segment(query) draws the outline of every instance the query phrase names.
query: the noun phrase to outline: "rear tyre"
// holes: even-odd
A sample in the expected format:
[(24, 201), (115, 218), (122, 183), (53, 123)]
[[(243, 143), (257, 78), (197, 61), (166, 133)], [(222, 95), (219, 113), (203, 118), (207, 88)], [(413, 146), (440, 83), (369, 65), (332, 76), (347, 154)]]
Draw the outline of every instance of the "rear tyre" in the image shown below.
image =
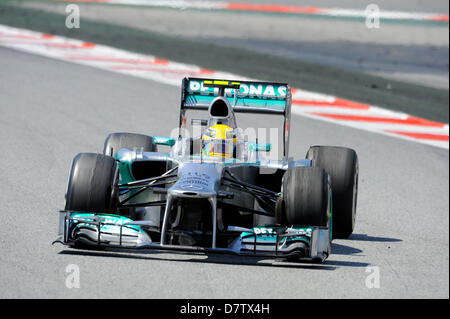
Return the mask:
[(329, 227), (330, 219), (330, 188), (328, 175), (323, 169), (307, 167), (295, 167), (287, 169), (282, 182), (282, 197), (277, 201), (276, 209), (277, 221), (283, 225), (291, 225), (314, 226)]
[[(157, 145), (153, 143), (153, 137), (145, 135), (132, 133), (112, 133), (105, 139), (103, 154), (110, 156), (114, 158), (119, 150), (123, 148), (145, 152), (157, 152)], [(119, 213), (121, 215), (128, 216), (133, 219), (140, 219), (139, 215), (136, 208), (120, 208)]]
[(118, 187), (119, 173), (117, 164), (114, 158), (100, 154), (88, 153), (80, 153), (74, 158), (69, 176), (68, 184), (67, 188), (65, 209), (68, 210), (89, 212), (102, 213), (116, 213), (118, 204)]
[(126, 148), (132, 150), (136, 148), (138, 151), (149, 152), (157, 152), (157, 146), (153, 142), (153, 137), (145, 135), (140, 134), (128, 133), (112, 133), (105, 139), (103, 154), (114, 157), (121, 148)]
[(343, 147), (323, 146), (311, 146), (305, 158), (312, 160), (312, 166), (322, 168), (330, 175), (332, 190), (332, 234), (333, 238), (347, 238), (352, 234), (355, 224), (357, 199), (359, 167), (358, 158), (356, 152), (351, 149)]

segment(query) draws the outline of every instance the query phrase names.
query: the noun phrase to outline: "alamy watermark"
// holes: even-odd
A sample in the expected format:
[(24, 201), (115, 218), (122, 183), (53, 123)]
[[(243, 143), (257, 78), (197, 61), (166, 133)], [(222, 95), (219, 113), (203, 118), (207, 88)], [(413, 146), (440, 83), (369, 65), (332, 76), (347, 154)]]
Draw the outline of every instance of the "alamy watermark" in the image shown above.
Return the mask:
[(365, 16), (366, 18), (365, 23), (367, 28), (371, 29), (376, 28), (376, 29), (380, 28), (380, 9), (378, 5), (374, 4), (370, 4), (366, 7), (365, 12)]
[(70, 264), (66, 266), (65, 271), (67, 275), (66, 274), (65, 284), (68, 289), (79, 288), (80, 288), (80, 269), (78, 265), (74, 264)]
[(66, 6), (65, 11), (68, 14), (66, 18), (65, 24), (68, 29), (71, 29), (76, 28), (76, 29), (80, 28), (80, 9), (78, 5), (74, 4), (70, 4)]
[(365, 284), (368, 289), (379, 288), (380, 288), (380, 268), (377, 266), (367, 266), (365, 272), (370, 274), (366, 275)]

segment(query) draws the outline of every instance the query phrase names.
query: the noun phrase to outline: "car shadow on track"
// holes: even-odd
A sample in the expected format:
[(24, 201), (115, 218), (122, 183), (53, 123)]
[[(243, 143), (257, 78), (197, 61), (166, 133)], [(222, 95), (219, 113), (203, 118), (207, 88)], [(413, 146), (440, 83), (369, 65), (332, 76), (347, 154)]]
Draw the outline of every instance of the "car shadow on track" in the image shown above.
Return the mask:
[(387, 243), (394, 242), (401, 242), (402, 240), (400, 239), (384, 237), (380, 237), (370, 236), (366, 234), (353, 234), (346, 240), (339, 240), (339, 244), (333, 241), (332, 246), (332, 255), (356, 255), (361, 256), (362, 250), (352, 246), (344, 245), (343, 242), (345, 243), (348, 242), (357, 245), (357, 241), (377, 242)]
[[(237, 266), (247, 266), (270, 267), (288, 268), (297, 269), (324, 270), (332, 271), (339, 267), (365, 267), (369, 265), (368, 263), (333, 260), (328, 259), (323, 264), (306, 261), (289, 261), (281, 259), (262, 258), (262, 257), (237, 256), (211, 253), (188, 253), (172, 251), (170, 252), (163, 251), (125, 250), (106, 249), (102, 250), (66, 249), (59, 252), (62, 255), (70, 255), (100, 257), (119, 258), (158, 261), (166, 261), (196, 263), (206, 263)], [(193, 258), (188, 258), (191, 256), (196, 256)], [(349, 247), (346, 249), (355, 249)]]
[[(378, 242), (401, 242), (401, 239), (385, 237), (380, 237), (372, 236), (365, 234), (353, 234), (346, 240), (339, 240), (339, 243), (333, 242), (332, 245), (331, 256), (342, 255), (352, 256), (363, 257), (363, 250), (349, 245), (344, 245), (343, 242), (357, 245), (357, 241)], [(365, 267), (371, 265), (368, 263), (362, 262), (342, 261), (334, 260), (329, 258), (326, 262), (327, 265), (343, 266), (360, 267)]]
[[(292, 262), (288, 261), (256, 257), (238, 256), (209, 253), (208, 254), (175, 252), (149, 251), (145, 252), (141, 251), (126, 252), (114, 250), (107, 250), (99, 251), (91, 250), (65, 249), (58, 253), (61, 255), (67, 255), (84, 256), (99, 257), (120, 258), (144, 260), (155, 261), (170, 261), (177, 262), (200, 263), (206, 263), (226, 265), (237, 266), (279, 267), (284, 268), (309, 269), (314, 270), (334, 270), (337, 268), (333, 265), (328, 265), (327, 260), (324, 264), (320, 264), (309, 262)], [(162, 254), (170, 254), (172, 257), (165, 256), (157, 257)], [(190, 256), (201, 257), (199, 258), (185, 258)], [(180, 256), (180, 258), (174, 258), (173, 255)]]
[(352, 234), (349, 238), (349, 240), (361, 241), (378, 242), (399, 242), (403, 241), (401, 239), (385, 237), (380, 237), (372, 236), (365, 234)]
[(332, 242), (332, 246), (331, 255), (352, 255), (359, 254), (363, 252), (362, 250), (357, 248), (341, 244), (333, 243)]

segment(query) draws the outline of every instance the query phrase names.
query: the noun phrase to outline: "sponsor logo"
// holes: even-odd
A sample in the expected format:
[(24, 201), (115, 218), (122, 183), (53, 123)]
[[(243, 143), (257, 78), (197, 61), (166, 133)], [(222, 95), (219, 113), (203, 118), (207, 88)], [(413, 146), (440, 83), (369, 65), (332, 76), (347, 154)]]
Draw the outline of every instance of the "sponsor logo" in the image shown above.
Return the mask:
[(253, 230), (256, 235), (276, 235), (275, 230), (272, 228), (254, 228)]
[[(255, 235), (272, 236), (276, 236), (277, 232), (276, 233), (276, 228), (262, 227), (254, 227), (253, 230)], [(285, 234), (291, 234), (301, 236), (306, 236), (310, 237), (312, 233), (312, 228), (300, 228), (296, 229), (294, 228), (290, 228), (292, 229), (287, 229)], [(250, 233), (245, 233), (245, 235), (250, 235)]]
[[(279, 85), (250, 83), (241, 83), (239, 91), (238, 96), (242, 98), (246, 97), (269, 98), (283, 99), (286, 98), (287, 91), (287, 87), (283, 85)], [(218, 95), (219, 89), (216, 87), (207, 87), (202, 84), (204, 83), (200, 81), (190, 80), (188, 87), (188, 91), (192, 93), (199, 93), (205, 95), (212, 95), (210, 94)], [(235, 88), (225, 88), (225, 96), (232, 97), (235, 93)]]

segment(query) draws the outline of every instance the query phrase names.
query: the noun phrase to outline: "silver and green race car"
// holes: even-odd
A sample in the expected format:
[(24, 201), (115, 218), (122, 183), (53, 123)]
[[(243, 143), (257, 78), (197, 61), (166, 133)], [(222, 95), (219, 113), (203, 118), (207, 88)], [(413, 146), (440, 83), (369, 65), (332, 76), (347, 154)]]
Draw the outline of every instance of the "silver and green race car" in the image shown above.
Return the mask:
[[(342, 147), (324, 146), (311, 146), (304, 159), (292, 160), (288, 155), (291, 100), (290, 86), (282, 83), (219, 80), (198, 78), (183, 78), (179, 124), (175, 137), (150, 136), (130, 133), (112, 133), (105, 141), (103, 154), (80, 153), (73, 160), (67, 187), (65, 209), (60, 212), (58, 242), (73, 247), (93, 247), (138, 248), (227, 253), (241, 255), (303, 259), (322, 262), (330, 255), (332, 238), (346, 238), (353, 232), (355, 222), (358, 182), (358, 159), (354, 150)], [(251, 139), (236, 123), (236, 113), (268, 114), (283, 117), (281, 156), (274, 158), (266, 155), (272, 151), (273, 144)], [(208, 116), (188, 121), (187, 111)], [(166, 148), (168, 152), (159, 152), (158, 148)], [(193, 134), (189, 134), (188, 123)]]

